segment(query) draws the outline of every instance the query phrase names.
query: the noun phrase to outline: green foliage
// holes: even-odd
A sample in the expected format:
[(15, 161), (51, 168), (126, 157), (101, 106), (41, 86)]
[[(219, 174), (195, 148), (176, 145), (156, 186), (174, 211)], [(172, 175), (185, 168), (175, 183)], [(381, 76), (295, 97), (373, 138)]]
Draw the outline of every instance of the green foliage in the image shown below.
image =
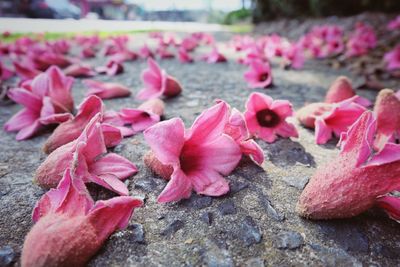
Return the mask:
[(238, 10), (232, 11), (228, 13), (225, 17), (223, 21), (223, 24), (230, 25), (247, 20), (247, 19), (251, 18), (252, 13), (251, 12), (249, 9), (240, 9)]

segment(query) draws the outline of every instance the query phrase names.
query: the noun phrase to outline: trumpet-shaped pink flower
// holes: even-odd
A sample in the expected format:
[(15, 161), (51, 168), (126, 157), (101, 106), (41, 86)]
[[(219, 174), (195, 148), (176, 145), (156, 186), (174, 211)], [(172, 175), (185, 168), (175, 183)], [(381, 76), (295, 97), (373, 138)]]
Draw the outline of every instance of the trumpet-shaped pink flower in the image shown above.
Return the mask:
[(334, 134), (338, 138), (342, 132), (346, 132), (351, 125), (361, 116), (366, 109), (362, 106), (354, 102), (353, 98), (351, 98), (335, 104), (334, 103), (331, 109), (316, 117), (315, 122), (315, 139), (317, 144), (324, 144), (330, 140)]
[(298, 133), (294, 125), (286, 121), (288, 117), (292, 116), (293, 112), (292, 106), (290, 102), (286, 100), (274, 100), (270, 97), (264, 94), (258, 93), (252, 93), (246, 103), (246, 110), (244, 114), (249, 132), (254, 136), (262, 139), (267, 142), (271, 143), (275, 141), (278, 135), (285, 138), (292, 137), (298, 137)]
[(243, 154), (248, 156), (255, 162), (260, 165), (264, 162), (264, 155), (262, 150), (258, 144), (252, 139), (250, 134), (244, 117), (241, 112), (234, 108), (231, 112), (229, 119), (224, 129), (224, 133), (232, 137), (239, 146)]
[(121, 63), (114, 60), (109, 60), (105, 66), (103, 66), (97, 67), (96, 70), (98, 73), (105, 74), (112, 76), (119, 75), (117, 74), (123, 73), (124, 69), (122, 64)]
[(132, 92), (128, 88), (121, 84), (117, 83), (106, 83), (93, 80), (84, 80), (83, 82), (89, 89), (89, 90), (86, 95), (96, 95), (101, 98), (104, 99), (108, 99), (121, 97), (125, 97), (129, 96)]
[(208, 63), (223, 63), (227, 61), (226, 57), (221, 53), (218, 50), (216, 46), (214, 46), (211, 52), (207, 54), (203, 55), (202, 60), (206, 61)]
[(371, 112), (365, 111), (363, 115), (355, 122), (347, 132), (342, 135), (341, 146), (341, 151), (338, 157), (330, 161), (327, 165), (319, 167), (302, 193), (297, 206), (297, 211), (301, 216), (312, 219), (324, 219), (345, 218), (355, 216), (365, 211), (371, 207), (377, 202), (377, 198), (398, 189), (400, 185), (400, 145), (388, 143), (383, 150), (377, 153), (373, 153), (371, 149), (376, 129), (376, 122)]
[(51, 188), (56, 187), (62, 177), (64, 171), (68, 168), (76, 169), (76, 172), (82, 175), (85, 182), (93, 182), (98, 184), (121, 195), (128, 195), (128, 190), (125, 184), (121, 181), (136, 173), (137, 169), (134, 164), (119, 155), (112, 153), (107, 154), (106, 143), (102, 127), (100, 123), (101, 117), (100, 112), (89, 122), (80, 136), (76, 140), (66, 144), (54, 150), (38, 168), (36, 171), (34, 180), (39, 185), (45, 188)]
[(391, 71), (392, 70), (400, 69), (400, 45), (397, 45), (394, 49), (384, 55), (384, 61), (385, 61), (387, 65), (386, 66), (387, 70)]
[(22, 254), (21, 264), (23, 267), (34, 266), (84, 266), (89, 260), (100, 249), (102, 245), (111, 234), (117, 230), (123, 229), (127, 226), (135, 208), (142, 206), (143, 202), (141, 199), (127, 196), (115, 197), (111, 199), (98, 201), (94, 203), (81, 179), (73, 174), (67, 168), (57, 188), (49, 191), (39, 200), (34, 209), (33, 214), (33, 221), (36, 223), (25, 238)]
[(226, 103), (221, 102), (202, 113), (195, 121), (190, 129), (185, 129), (182, 119), (176, 118), (167, 121), (161, 122), (147, 129), (144, 133), (145, 139), (150, 146), (157, 161), (153, 161), (166, 168), (170, 175), (164, 178), (170, 178), (168, 183), (158, 198), (158, 202), (164, 202), (177, 201), (181, 199), (190, 197), (193, 188), (199, 194), (214, 196), (219, 196), (229, 192), (229, 187), (228, 183), (221, 175), (228, 175), (237, 165), (241, 157), (241, 152), (239, 147), (234, 140), (223, 132), (226, 124), (229, 118), (229, 108)]
[(383, 208), (389, 216), (389, 217), (398, 222), (400, 222), (400, 199), (399, 197), (389, 196), (381, 196), (383, 197), (378, 197), (377, 201), (377, 205), (381, 208)]
[(398, 16), (389, 22), (387, 26), (387, 29), (393, 31), (391, 30), (395, 30), (400, 29), (400, 15), (398, 15)]
[[(337, 103), (342, 101), (353, 97), (357, 95), (356, 94), (352, 86), (350, 81), (347, 77), (343, 76), (339, 76), (332, 84), (329, 89), (325, 97), (325, 103)], [(354, 98), (353, 98), (355, 102), (361, 105), (366, 107), (371, 105), (371, 103), (368, 99), (358, 96)]]
[(249, 87), (252, 88), (265, 88), (272, 84), (272, 75), (270, 66), (268, 62), (263, 62), (259, 60), (255, 60), (250, 63), (250, 67), (248, 71), (244, 73), (244, 77), (247, 82)]
[(148, 65), (148, 69), (144, 70), (142, 73), (141, 78), (145, 86), (137, 95), (136, 98), (143, 100), (154, 98), (157, 98), (163, 95), (167, 97), (172, 97), (177, 95), (181, 93), (182, 88), (178, 81), (173, 77), (167, 74), (165, 70), (161, 69), (153, 59), (149, 58), (147, 61)]
[(96, 75), (96, 72), (94, 71), (90, 65), (81, 63), (75, 63), (64, 69), (64, 73), (68, 76), (77, 77), (91, 77)]
[(393, 91), (389, 89), (383, 89), (378, 94), (374, 108), (374, 112), (376, 116), (377, 122), (377, 130), (376, 137), (374, 143), (374, 147), (379, 151), (384, 148), (385, 144), (389, 141), (394, 137), (399, 137), (396, 135), (400, 134), (400, 99), (398, 99)]

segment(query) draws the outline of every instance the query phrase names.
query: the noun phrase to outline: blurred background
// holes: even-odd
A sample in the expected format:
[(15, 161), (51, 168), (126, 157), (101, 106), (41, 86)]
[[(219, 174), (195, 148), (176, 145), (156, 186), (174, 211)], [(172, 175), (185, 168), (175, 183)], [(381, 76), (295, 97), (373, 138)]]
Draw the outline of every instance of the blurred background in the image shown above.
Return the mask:
[(115, 20), (158, 21), (181, 21), (226, 24), (258, 22), (279, 18), (316, 17), (336, 15), (341, 16), (353, 15), (367, 11), (390, 12), (400, 12), (400, 0), (279, 0), (172, 0), (168, 1), (162, 0), (46, 0), (0, 0), (0, 17), (9, 17), (48, 18), (63, 19), (67, 18), (74, 19), (86, 18), (91, 19)]

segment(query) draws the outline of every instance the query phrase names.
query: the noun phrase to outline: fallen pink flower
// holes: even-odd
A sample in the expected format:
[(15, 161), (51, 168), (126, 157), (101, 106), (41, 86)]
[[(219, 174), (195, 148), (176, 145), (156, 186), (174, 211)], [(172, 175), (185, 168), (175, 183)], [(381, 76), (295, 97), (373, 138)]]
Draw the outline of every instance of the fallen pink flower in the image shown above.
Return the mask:
[(64, 68), (68, 66), (72, 63), (70, 59), (69, 59), (65, 56), (61, 54), (57, 54), (53, 52), (48, 52), (48, 51), (43, 53), (37, 54), (33, 52), (33, 53), (29, 54), (29, 58), (32, 62), (36, 69), (43, 71), (47, 70), (50, 66), (57, 66), (61, 68)]
[(260, 138), (266, 142), (271, 143), (275, 141), (278, 135), (285, 138), (292, 137), (298, 137), (298, 133), (294, 125), (285, 121), (288, 117), (292, 116), (293, 112), (292, 106), (290, 102), (286, 100), (274, 100), (267, 95), (259, 93), (252, 93), (249, 97), (246, 103), (246, 110), (244, 114), (249, 132), (254, 136)]
[(14, 77), (14, 72), (10, 69), (5, 66), (1, 61), (0, 63), (0, 82), (3, 81), (10, 79), (13, 75)]
[(355, 216), (365, 211), (373, 206), (377, 202), (377, 198), (398, 189), (400, 185), (400, 145), (388, 143), (383, 150), (378, 153), (373, 153), (371, 149), (376, 128), (376, 122), (371, 112), (365, 111), (363, 115), (355, 122), (347, 132), (342, 135), (341, 150), (339, 156), (317, 170), (302, 193), (297, 204), (297, 212), (302, 216), (311, 219), (325, 219), (346, 218)]
[(30, 80), (36, 77), (37, 75), (41, 73), (41, 71), (37, 70), (37, 69), (25, 66), (22, 65), (15, 61), (13, 63), (16, 74), (20, 77), (22, 81), (29, 80)]
[(378, 94), (374, 108), (374, 112), (376, 116), (377, 124), (377, 130), (376, 137), (374, 141), (374, 148), (379, 151), (384, 148), (387, 142), (391, 140), (395, 137), (399, 138), (400, 130), (400, 99), (397, 98), (393, 90), (387, 89), (383, 89)]
[(221, 102), (205, 111), (196, 119), (191, 128), (185, 129), (182, 119), (176, 118), (167, 121), (161, 122), (147, 129), (144, 133), (145, 139), (152, 149), (153, 155), (153, 161), (147, 160), (148, 163), (159, 163), (148, 167), (159, 173), (161, 173), (152, 167), (161, 167), (165, 170), (164, 175), (169, 173), (171, 175), (163, 177), (170, 180), (158, 198), (158, 202), (166, 202), (177, 201), (184, 198), (189, 198), (193, 189), (199, 194), (214, 196), (220, 196), (229, 192), (229, 187), (228, 183), (221, 175), (227, 175), (236, 167), (241, 157), (241, 152), (239, 147), (231, 137), (223, 133), (226, 124), (229, 118), (229, 108), (226, 103)]
[(182, 50), (189, 52), (193, 51), (198, 45), (198, 41), (195, 38), (191, 37), (187, 37), (183, 39), (180, 45), (180, 48), (182, 48)]
[(148, 65), (148, 69), (145, 69), (142, 73), (141, 78), (143, 82), (145, 87), (137, 94), (136, 98), (142, 100), (157, 98), (163, 95), (167, 97), (171, 97), (181, 94), (182, 88), (178, 81), (173, 77), (167, 74), (165, 70), (161, 69), (153, 59), (149, 58), (147, 61)]
[(283, 55), (283, 57), (287, 63), (291, 68), (295, 69), (299, 69), (303, 68), (304, 62), (305, 61), (304, 54), (303, 50), (301, 49), (299, 45), (293, 44), (294, 45), (290, 45), (290, 47), (284, 50)]
[(378, 206), (386, 211), (390, 218), (398, 222), (400, 222), (400, 198), (398, 197), (391, 196), (385, 195), (387, 196), (378, 197), (376, 202)]
[(263, 62), (259, 60), (255, 60), (250, 63), (250, 67), (248, 71), (244, 73), (244, 77), (247, 82), (249, 87), (252, 88), (265, 88), (272, 84), (272, 75), (270, 66), (268, 62)]
[(76, 169), (76, 172), (82, 175), (85, 183), (92, 182), (100, 185), (121, 195), (127, 195), (128, 191), (127, 186), (121, 181), (138, 172), (136, 166), (126, 159), (114, 153), (107, 153), (105, 137), (104, 137), (101, 124), (101, 114), (97, 113), (91, 120), (77, 139), (58, 148), (52, 152), (38, 168), (35, 174), (34, 181), (43, 188), (52, 188), (56, 187), (62, 177), (64, 171), (68, 168)]
[(146, 58), (144, 59), (150, 58), (154, 58), (154, 54), (147, 45), (145, 45), (141, 47), (139, 51), (139, 56), (142, 58)]
[(115, 197), (111, 199), (94, 202), (80, 179), (71, 174), (68, 168), (64, 174), (57, 189), (53, 189), (46, 193), (37, 203), (33, 212), (32, 219), (36, 223), (25, 238), (21, 259), (21, 263), (22, 267), (27, 267), (34, 266), (38, 267), (51, 266), (85, 266), (92, 256), (94, 256), (109, 236), (114, 232), (127, 226), (135, 208), (142, 206), (143, 202), (141, 199), (127, 196)]
[(46, 44), (47, 47), (50, 48), (51, 51), (57, 54), (68, 54), (68, 53), (70, 49), (70, 43), (68, 40), (64, 39), (59, 39), (61, 40), (56, 40), (51, 42), (47, 41)]
[(312, 103), (305, 106), (300, 109), (296, 112), (296, 117), (299, 121), (300, 123), (306, 127), (314, 129), (315, 127), (315, 121), (317, 117), (333, 109), (333, 104), (328, 103), (316, 102), (317, 103)]
[(161, 59), (171, 59), (175, 57), (175, 54), (174, 54), (170, 51), (164, 46), (159, 46), (157, 50), (156, 51), (160, 58)]
[(264, 155), (262, 150), (258, 144), (252, 139), (250, 134), (244, 117), (241, 112), (234, 108), (231, 112), (229, 119), (224, 129), (224, 133), (232, 137), (239, 146), (243, 154), (248, 156), (255, 162), (260, 165), (264, 162)]
[(83, 82), (85, 86), (89, 88), (89, 90), (86, 94), (87, 96), (90, 95), (96, 95), (101, 98), (104, 99), (108, 99), (122, 97), (126, 97), (130, 95), (131, 93), (130, 89), (121, 84), (117, 83), (106, 83), (98, 81), (92, 80), (84, 80)]
[(90, 46), (86, 46), (88, 47), (84, 47), (81, 51), (80, 56), (82, 58), (92, 58), (96, 57), (96, 50)]
[(89, 96), (83, 101), (78, 108), (78, 111), (75, 117), (59, 125), (48, 138), (43, 148), (44, 152), (48, 154), (61, 146), (71, 142), (78, 138), (81, 134), (84, 129), (89, 122), (95, 115), (99, 113), (103, 113), (103, 104), (100, 98), (96, 96)]
[(138, 57), (138, 56), (135, 52), (131, 51), (130, 51), (126, 49), (126, 50), (121, 51), (114, 54), (110, 57), (110, 61), (113, 61), (121, 64), (122, 63), (128, 61), (135, 61)]
[[(343, 76), (339, 76), (331, 85), (325, 97), (325, 103), (337, 103), (342, 101), (353, 97), (357, 95), (356, 94), (351, 84), (351, 82), (347, 77)], [(358, 96), (354, 98), (353, 98), (356, 103), (366, 107), (371, 105), (371, 103), (368, 99)]]
[(368, 53), (368, 51), (376, 46), (377, 42), (377, 38), (374, 31), (372, 27), (363, 23), (358, 22), (355, 27), (354, 31), (347, 42), (346, 47), (346, 51), (345, 55), (348, 57), (360, 56)]
[(400, 15), (398, 15), (398, 16), (389, 22), (387, 26), (387, 29), (392, 31), (395, 30), (400, 29)]
[(123, 73), (124, 69), (122, 64), (113, 60), (110, 60), (105, 66), (101, 66), (96, 68), (96, 70), (98, 73), (105, 74), (112, 76), (119, 75), (117, 74)]
[(206, 61), (208, 63), (223, 63), (227, 61), (226, 57), (221, 53), (218, 51), (217, 47), (214, 46), (211, 52), (207, 54), (203, 55), (202, 60)]
[(385, 60), (387, 70), (391, 71), (392, 70), (400, 69), (400, 45), (397, 45), (394, 49), (384, 55), (384, 62)]
[(347, 99), (341, 102), (333, 104), (333, 108), (316, 117), (315, 122), (315, 139), (317, 144), (324, 144), (330, 140), (333, 136), (340, 137), (342, 132), (346, 132), (351, 125), (361, 116), (366, 109), (362, 106), (354, 102), (354, 98)]
[(63, 70), (65, 74), (66, 75), (74, 77), (91, 77), (96, 75), (96, 73), (92, 68), (90, 65), (81, 63), (77, 63), (73, 64)]
[(194, 60), (192, 56), (188, 53), (188, 51), (182, 48), (181, 47), (178, 51), (178, 58), (181, 63), (192, 63)]

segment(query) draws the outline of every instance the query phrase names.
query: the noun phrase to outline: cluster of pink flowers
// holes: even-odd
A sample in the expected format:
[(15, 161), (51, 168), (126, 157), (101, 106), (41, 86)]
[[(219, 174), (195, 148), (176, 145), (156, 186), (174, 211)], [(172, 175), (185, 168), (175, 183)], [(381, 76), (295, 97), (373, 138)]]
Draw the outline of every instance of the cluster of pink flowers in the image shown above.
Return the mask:
[(370, 26), (360, 22), (356, 24), (356, 25), (354, 30), (350, 36), (348, 41), (346, 45), (346, 56), (349, 57), (359, 56), (367, 54), (369, 50), (375, 48), (377, 43), (377, 38), (374, 29)]

